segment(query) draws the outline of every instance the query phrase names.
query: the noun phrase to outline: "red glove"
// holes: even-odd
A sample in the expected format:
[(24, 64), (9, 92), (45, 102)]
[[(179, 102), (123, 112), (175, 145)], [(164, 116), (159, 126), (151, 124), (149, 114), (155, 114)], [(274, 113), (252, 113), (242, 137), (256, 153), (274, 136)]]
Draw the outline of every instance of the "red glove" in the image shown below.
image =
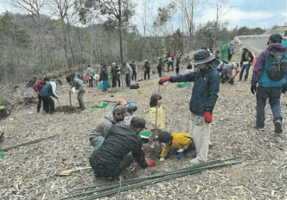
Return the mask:
[(147, 162), (148, 166), (154, 166), (155, 164), (155, 162), (151, 160)]
[(237, 68), (236, 70), (236, 74), (240, 73), (240, 72)]
[(212, 121), (212, 116), (210, 112), (205, 112), (204, 114), (204, 118), (207, 123), (211, 123)]
[(160, 82), (159, 80), (158, 84), (163, 85), (164, 82), (170, 81), (170, 78), (168, 77), (163, 77), (165, 78), (160, 78)]

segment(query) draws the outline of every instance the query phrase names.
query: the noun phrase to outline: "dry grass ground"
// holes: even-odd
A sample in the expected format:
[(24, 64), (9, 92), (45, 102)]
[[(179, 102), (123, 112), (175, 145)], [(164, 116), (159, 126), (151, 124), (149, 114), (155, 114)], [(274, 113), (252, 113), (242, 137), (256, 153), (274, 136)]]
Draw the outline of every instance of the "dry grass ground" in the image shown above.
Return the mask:
[[(6, 119), (1, 122), (1, 127), (5, 132), (5, 141), (0, 144), (2, 148), (44, 137), (60, 134), (58, 137), (35, 144), (10, 150), (4, 158), (0, 158), (0, 199), (56, 199), (69, 195), (74, 188), (109, 181), (102, 178), (95, 178), (92, 170), (85, 170), (74, 173), (67, 177), (58, 177), (54, 175), (61, 170), (89, 166), (89, 158), (93, 149), (89, 144), (88, 137), (90, 129), (95, 126), (98, 120), (112, 108), (113, 104), (103, 109), (90, 109), (91, 106), (104, 100), (115, 100), (121, 97), (129, 101), (138, 103), (139, 109), (135, 114), (144, 117), (148, 120), (149, 104), (149, 97), (158, 90), (157, 79), (156, 75), (152, 75), (152, 80), (139, 82), (141, 88), (137, 90), (131, 90), (127, 88), (121, 88), (114, 92), (103, 93), (95, 88), (88, 88), (84, 98), (87, 107), (85, 111), (68, 113), (58, 112), (52, 115), (36, 114), (36, 104), (30, 104), (12, 113), (13, 121)], [(232, 86), (228, 84), (221, 85), (219, 96), (214, 112), (211, 139), (213, 146), (209, 152), (209, 159), (229, 158), (237, 156), (241, 157), (243, 163), (235, 166), (212, 170), (201, 173), (122, 193), (104, 199), (235, 199), (239, 200), (246, 199), (287, 199), (287, 172), (286, 135), (287, 131), (284, 124), (284, 133), (279, 136), (273, 133), (272, 113), (269, 106), (266, 107), (266, 132), (261, 132), (251, 129), (255, 122), (255, 107), (256, 101), (255, 96), (250, 93), (250, 86), (249, 82), (237, 82)], [(185, 88), (178, 88), (175, 84), (168, 83), (159, 88), (164, 101), (163, 105), (166, 117), (166, 129), (172, 131), (187, 132), (189, 128), (189, 102), (192, 91)], [(157, 165), (153, 168), (142, 170), (134, 162), (128, 170), (123, 173), (123, 179), (132, 178), (185, 167), (189, 165), (189, 158), (185, 157), (178, 161), (175, 155), (163, 162), (156, 161)], [(66, 84), (58, 90), (61, 106), (69, 105), (68, 85)], [(282, 109), (283, 117), (286, 118), (286, 97), (282, 95)], [(76, 94), (72, 96), (73, 106), (77, 106)], [(237, 61), (240, 56), (236, 55), (233, 60)], [(174, 75), (173, 71), (167, 75)], [(55, 106), (59, 106), (57, 100)]]

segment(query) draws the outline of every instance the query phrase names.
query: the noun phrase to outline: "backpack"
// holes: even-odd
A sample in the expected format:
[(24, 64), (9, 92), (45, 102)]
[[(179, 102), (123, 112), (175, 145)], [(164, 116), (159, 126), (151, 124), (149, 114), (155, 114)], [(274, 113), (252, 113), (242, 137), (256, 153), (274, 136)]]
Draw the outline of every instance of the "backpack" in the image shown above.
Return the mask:
[(5, 108), (7, 107), (0, 105), (0, 119), (3, 119), (9, 116), (10, 114), (9, 110)]
[(137, 83), (132, 85), (131, 84), (130, 89), (138, 89), (139, 88), (139, 84)]
[(282, 79), (286, 76), (287, 70), (287, 60), (285, 56), (284, 52), (276, 51), (272, 51), (269, 53), (270, 63), (269, 61), (269, 66), (270, 67), (266, 68), (266, 73), (269, 79), (273, 81), (278, 81)]

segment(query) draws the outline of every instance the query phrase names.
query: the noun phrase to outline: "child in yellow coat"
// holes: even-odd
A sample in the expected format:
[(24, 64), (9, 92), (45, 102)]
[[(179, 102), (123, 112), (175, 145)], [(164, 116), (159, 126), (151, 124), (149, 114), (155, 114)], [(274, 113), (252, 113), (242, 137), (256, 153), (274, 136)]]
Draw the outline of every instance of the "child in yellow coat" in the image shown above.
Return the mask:
[[(161, 133), (160, 133), (158, 137), (159, 142), (165, 143), (165, 144), (162, 150), (161, 155), (160, 161), (164, 161), (169, 152), (171, 148), (178, 149), (178, 151), (177, 151), (182, 157), (182, 154), (181, 153), (185, 151), (185, 152), (193, 150), (195, 150), (195, 145), (194, 145), (192, 136), (191, 136), (187, 133), (170, 133), (165, 131)], [(182, 158), (180, 157), (178, 156), (178, 158)]]
[(165, 123), (165, 118), (164, 111), (162, 107), (163, 99), (162, 101), (162, 96), (158, 94), (153, 94), (150, 99), (150, 122), (152, 126), (151, 130), (151, 134), (149, 138), (149, 146), (150, 148), (154, 148), (154, 143), (153, 141), (156, 136), (164, 129)]

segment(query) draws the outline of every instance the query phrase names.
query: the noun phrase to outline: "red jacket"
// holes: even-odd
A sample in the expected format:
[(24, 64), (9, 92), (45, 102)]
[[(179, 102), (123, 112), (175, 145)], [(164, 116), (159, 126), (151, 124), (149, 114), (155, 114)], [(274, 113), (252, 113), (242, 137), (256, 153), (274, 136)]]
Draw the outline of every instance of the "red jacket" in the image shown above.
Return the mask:
[(40, 81), (34, 84), (33, 89), (37, 92), (41, 92), (42, 88), (47, 84), (44, 82), (44, 79), (41, 79)]

